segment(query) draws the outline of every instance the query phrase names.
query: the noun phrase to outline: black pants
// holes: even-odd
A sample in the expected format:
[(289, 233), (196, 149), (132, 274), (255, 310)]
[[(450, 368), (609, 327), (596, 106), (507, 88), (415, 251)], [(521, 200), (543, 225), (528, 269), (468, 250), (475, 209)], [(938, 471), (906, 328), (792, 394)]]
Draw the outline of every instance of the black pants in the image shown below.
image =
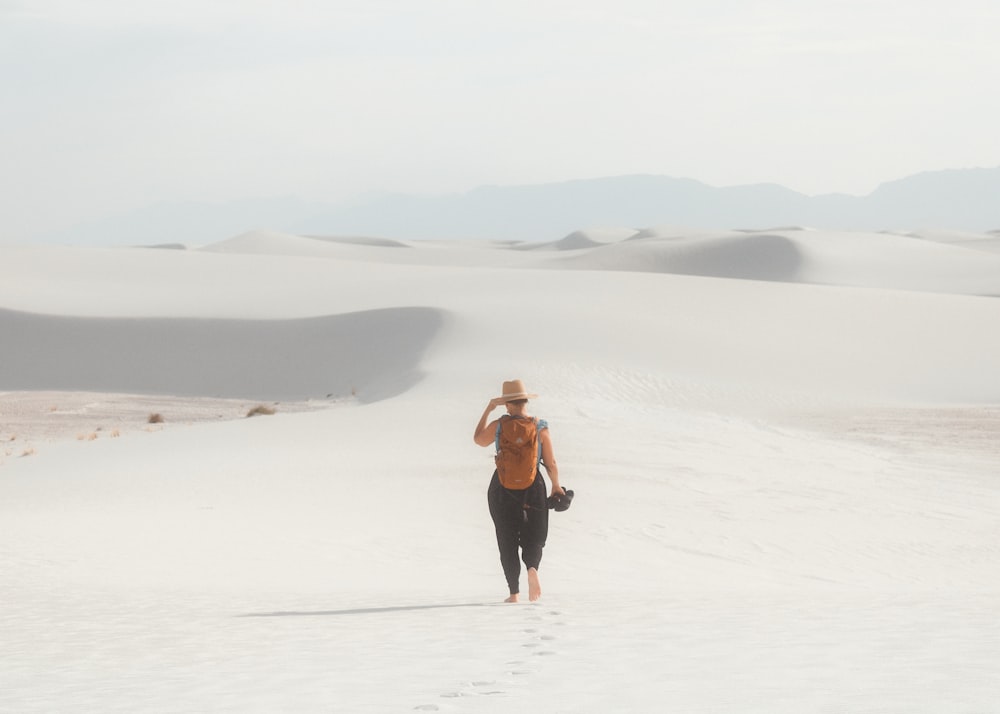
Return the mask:
[(530, 486), (523, 490), (506, 489), (500, 483), (498, 475), (494, 472), (488, 491), (488, 502), (490, 514), (494, 523), (501, 562), (511, 595), (519, 593), (520, 559), (527, 568), (539, 568), (548, 529), (548, 516), (546, 487), (540, 472)]

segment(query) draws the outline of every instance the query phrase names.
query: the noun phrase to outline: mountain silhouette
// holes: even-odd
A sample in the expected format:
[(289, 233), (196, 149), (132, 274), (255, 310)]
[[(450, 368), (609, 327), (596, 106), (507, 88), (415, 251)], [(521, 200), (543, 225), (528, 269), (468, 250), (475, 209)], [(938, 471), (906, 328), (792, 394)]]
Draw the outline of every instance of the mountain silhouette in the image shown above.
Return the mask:
[(278, 198), (217, 204), (191, 202), (165, 203), (43, 236), (42, 241), (89, 244), (211, 243), (254, 228), (314, 235), (358, 235), (400, 239), (484, 239), (522, 241), (556, 240), (582, 228), (625, 227), (640, 229), (660, 224), (705, 229), (758, 229), (779, 226), (800, 226), (837, 230), (913, 230), (939, 228), (973, 231), (1000, 230), (1000, 167), (947, 170), (922, 173), (886, 183), (865, 197), (842, 194), (806, 195), (775, 184), (714, 187), (692, 179), (650, 175), (619, 176), (534, 185), (480, 187), (469, 192), (439, 195), (373, 194), (352, 203), (340, 205), (305, 202), (295, 198)]

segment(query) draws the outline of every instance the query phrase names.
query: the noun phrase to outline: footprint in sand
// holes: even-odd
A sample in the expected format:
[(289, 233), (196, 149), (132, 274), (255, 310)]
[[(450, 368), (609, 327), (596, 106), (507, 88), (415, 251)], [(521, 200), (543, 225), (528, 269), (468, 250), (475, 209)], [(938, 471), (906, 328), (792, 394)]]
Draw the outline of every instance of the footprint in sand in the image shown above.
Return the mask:
[[(535, 626), (523, 628), (523, 633), (529, 641), (523, 642), (521, 646), (527, 650), (531, 650), (532, 656), (550, 657), (559, 654), (551, 649), (541, 649), (545, 643), (551, 644), (559, 638)], [(458, 698), (466, 696), (503, 696), (510, 693), (501, 688), (502, 684), (492, 680), (477, 680), (469, 683), (468, 689), (464, 691), (454, 691), (441, 694), (442, 698)], [(535, 668), (523, 660), (516, 659), (505, 662), (507, 675), (511, 677), (525, 677), (536, 673)], [(550, 621), (554, 617), (559, 618), (562, 613), (558, 611), (550, 611), (542, 615), (535, 615), (528, 618), (532, 623), (543, 623), (560, 625), (565, 623)], [(425, 705), (417, 710), (433, 711), (438, 708), (434, 705)]]
[(531, 670), (521, 669), (525, 665), (524, 661), (510, 661), (506, 662), (506, 666), (514, 668), (507, 670), (507, 673), (512, 676), (523, 676), (532, 674)]
[[(533, 649), (541, 647), (543, 643), (551, 643), (558, 639), (555, 635), (547, 634), (539, 634), (538, 628), (528, 628), (524, 630), (524, 634), (534, 635), (533, 639), (539, 642), (529, 642), (521, 645), (526, 648)], [(546, 613), (545, 617), (537, 616), (532, 620), (548, 620), (554, 617), (561, 617), (562, 613), (556, 610), (551, 610)], [(531, 654), (535, 656), (552, 656), (558, 654), (555, 651), (546, 649), (539, 649)], [(559, 627), (565, 624), (563, 621), (557, 621), (548, 623)]]
[[(454, 691), (440, 694), (441, 698), (454, 699), (471, 696), (494, 696), (508, 694), (504, 690), (496, 688), (497, 682), (490, 680), (479, 680), (470, 683), (471, 691)], [(431, 711), (438, 710), (437, 705), (423, 705), (423, 707), (417, 707), (418, 710), (426, 710)]]
[(496, 682), (492, 681), (479, 681), (471, 683), (476, 690), (476, 694), (483, 696), (493, 696), (506, 694), (506, 692), (496, 688)]

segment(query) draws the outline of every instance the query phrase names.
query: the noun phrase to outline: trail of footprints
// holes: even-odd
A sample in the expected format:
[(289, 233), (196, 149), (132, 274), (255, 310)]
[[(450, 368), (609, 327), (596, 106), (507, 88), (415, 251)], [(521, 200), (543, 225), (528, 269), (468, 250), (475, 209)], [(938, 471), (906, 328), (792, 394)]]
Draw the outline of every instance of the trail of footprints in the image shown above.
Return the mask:
[[(522, 630), (526, 640), (521, 645), (527, 658), (510, 660), (505, 663), (507, 680), (478, 680), (467, 683), (462, 689), (445, 692), (440, 695), (443, 700), (452, 700), (465, 697), (490, 696), (503, 696), (508, 694), (506, 687), (515, 684), (516, 680), (534, 674), (537, 664), (535, 657), (550, 657), (558, 654), (553, 645), (558, 637), (546, 631), (546, 625), (559, 628), (566, 623), (561, 620), (562, 612), (552, 610), (542, 614), (532, 615), (525, 619), (530, 624)], [(414, 711), (442, 711), (448, 706), (443, 704), (428, 703), (414, 707)]]

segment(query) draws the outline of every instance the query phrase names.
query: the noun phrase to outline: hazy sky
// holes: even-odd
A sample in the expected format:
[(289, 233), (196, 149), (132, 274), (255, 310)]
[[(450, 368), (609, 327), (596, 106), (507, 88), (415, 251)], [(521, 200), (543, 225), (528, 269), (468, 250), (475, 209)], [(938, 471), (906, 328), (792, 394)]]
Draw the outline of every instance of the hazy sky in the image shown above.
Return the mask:
[(637, 173), (695, 178), (715, 186), (772, 181), (806, 193), (868, 193), (880, 183), (924, 170), (1000, 165), (1000, 3), (995, 0), (613, 0), (162, 0), (0, 0), (0, 193), (5, 238), (27, 239), (31, 234), (159, 202), (289, 196), (336, 202), (373, 189), (431, 193), (468, 190), (484, 184), (519, 184)]

